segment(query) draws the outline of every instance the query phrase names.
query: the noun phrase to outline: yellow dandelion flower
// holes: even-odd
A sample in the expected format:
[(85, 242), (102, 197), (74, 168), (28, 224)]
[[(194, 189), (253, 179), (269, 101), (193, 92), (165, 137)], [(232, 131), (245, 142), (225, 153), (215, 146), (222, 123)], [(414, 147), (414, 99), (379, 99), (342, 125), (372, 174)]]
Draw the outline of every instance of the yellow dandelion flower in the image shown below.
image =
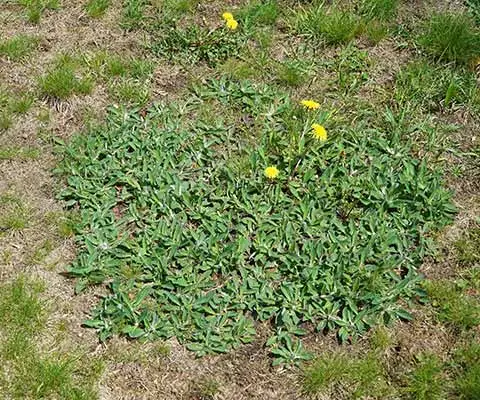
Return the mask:
[(234, 19), (230, 19), (226, 21), (226, 25), (229, 29), (234, 30), (236, 30), (238, 26), (238, 22)]
[(228, 12), (224, 12), (222, 15), (222, 18), (226, 21), (233, 20), (234, 18), (232, 13)]
[(324, 141), (326, 141), (328, 137), (326, 129), (321, 125), (316, 123), (312, 125), (312, 134), (314, 137), (316, 139), (323, 142)]
[(310, 110), (315, 110), (319, 108), (320, 106), (320, 104), (319, 103), (312, 100), (302, 100), (301, 103), (304, 107)]
[(266, 177), (270, 179), (274, 179), (278, 177), (279, 174), (279, 170), (274, 166), (270, 166), (266, 168), (265, 169), (264, 173)]

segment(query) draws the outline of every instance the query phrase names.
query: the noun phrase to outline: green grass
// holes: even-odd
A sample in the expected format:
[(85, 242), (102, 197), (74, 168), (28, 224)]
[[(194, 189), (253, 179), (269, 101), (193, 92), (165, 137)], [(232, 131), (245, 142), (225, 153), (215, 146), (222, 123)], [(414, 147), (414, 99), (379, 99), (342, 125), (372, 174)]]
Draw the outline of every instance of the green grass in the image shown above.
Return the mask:
[(37, 337), (44, 329), (47, 316), (46, 306), (40, 298), (40, 294), (43, 290), (43, 284), (20, 277), (10, 283), (1, 283), (0, 288), (0, 330), (1, 334), (0, 345), (0, 359), (3, 371), (0, 375), (0, 388), (2, 395), (9, 399), (42, 398), (57, 398), (77, 400), (84, 399), (92, 399), (97, 397), (96, 382), (102, 370), (102, 365), (79, 355), (70, 355), (49, 351), (45, 353), (41, 352), (37, 345)]
[(113, 98), (118, 102), (124, 104), (139, 105), (143, 105), (147, 103), (150, 97), (150, 92), (148, 86), (141, 82), (126, 79), (113, 83), (110, 87), (109, 91)]
[(206, 379), (196, 383), (196, 387), (193, 392), (192, 395), (201, 400), (213, 400), (218, 392), (219, 394), (219, 384), (216, 380), (212, 379)]
[(480, 56), (480, 30), (476, 27), (474, 22), (468, 15), (464, 14), (447, 13), (445, 14), (435, 14), (431, 18), (425, 25), (422, 33), (419, 38), (419, 43), (425, 52), (434, 59), (461, 64), (468, 64)]
[(460, 330), (468, 330), (480, 324), (480, 303), (477, 299), (466, 294), (452, 282), (446, 281), (437, 281), (435, 282), (426, 282), (426, 288), (428, 293), (438, 311), (438, 316), (440, 320)]
[(34, 102), (34, 98), (31, 94), (27, 93), (21, 95), (20, 96), (11, 98), (8, 104), (8, 109), (14, 114), (24, 114), (28, 112), (32, 106)]
[(254, 26), (274, 25), (280, 14), (280, 8), (277, 0), (260, 1), (256, 0), (250, 2), (238, 12), (238, 18), (236, 13), (234, 17), (239, 19), (240, 23), (248, 29)]
[(336, 73), (336, 79), (334, 82), (335, 87), (339, 92), (343, 92), (345, 95), (349, 95), (359, 90), (361, 86), (367, 82), (369, 78), (368, 73), (371, 62), (366, 51), (363, 51), (351, 44), (341, 50), (335, 60), (331, 65), (331, 67)]
[(306, 394), (321, 394), (325, 395), (339, 391), (344, 393), (348, 393), (348, 398), (354, 399), (367, 397), (372, 398), (385, 398), (392, 394), (392, 390), (388, 385), (386, 372), (380, 360), (372, 354), (361, 357), (339, 353), (330, 353), (317, 359), (303, 371), (303, 389)]
[(34, 160), (38, 158), (40, 154), (40, 150), (38, 148), (24, 147), (6, 147), (0, 146), (0, 161), (9, 160), (20, 160), (24, 161), (29, 160)]
[(123, 14), (121, 24), (122, 27), (127, 30), (131, 30), (136, 29), (141, 27), (144, 21), (146, 9), (148, 2), (147, 0), (124, 0), (123, 3)]
[(382, 353), (389, 349), (394, 343), (394, 338), (392, 338), (392, 335), (385, 327), (379, 326), (371, 333), (370, 338), (370, 345), (373, 351)]
[(474, 400), (480, 398), (480, 345), (477, 343), (470, 343), (462, 348), (458, 349), (454, 355), (453, 360), (457, 369), (454, 383), (455, 393), (459, 398), (467, 400)]
[(465, 0), (464, 2), (466, 6), (467, 6), (469, 11), (472, 15), (478, 25), (480, 25), (480, 0)]
[[(411, 295), (417, 283), (416, 267), (427, 245), (418, 232), (438, 228), (449, 221), (453, 210), (439, 174), (411, 156), (411, 146), (394, 135), (366, 126), (330, 125), (326, 112), (308, 112), (276, 88), (219, 80), (195, 87), (188, 102), (167, 106), (157, 105), (145, 112), (143, 123), (137, 111), (113, 110), (105, 125), (75, 139), (67, 149), (61, 171), (71, 178), (63, 196), (71, 205), (78, 204), (82, 211), (82, 224), (95, 220), (94, 229), (79, 225), (78, 240), (92, 243), (69, 269), (79, 280), (79, 287), (113, 278), (111, 293), (94, 312), (89, 325), (98, 329), (102, 340), (116, 334), (147, 338), (166, 338), (175, 336), (198, 354), (227, 351), (253, 339), (255, 333), (249, 311), (259, 320), (273, 320), (277, 331), (268, 342), (277, 357), (294, 362), (307, 356), (294, 336), (302, 333), (301, 321), (309, 321), (319, 330), (334, 329), (342, 341), (365, 330), (371, 325), (406, 315), (396, 301)], [(326, 124), (331, 139), (317, 143), (311, 133), (313, 122)], [(137, 294), (133, 313), (122, 312), (126, 292)], [(263, 176), (267, 165), (277, 165), (281, 175), (271, 182)], [(205, 107), (212, 106), (215, 119), (202, 119)], [(392, 272), (401, 262), (405, 271), (403, 279)], [(245, 120), (228, 117), (239, 113), (250, 116), (250, 126)], [(123, 212), (119, 216), (112, 207), (121, 200)], [(168, 313), (156, 307), (161, 302), (168, 305)], [(145, 283), (156, 283), (154, 292)], [(375, 232), (375, 247), (371, 241), (371, 232)], [(400, 221), (409, 220), (408, 228)], [(371, 165), (364, 160), (376, 160)]]
[(363, 33), (366, 38), (371, 44), (375, 45), (379, 43), (388, 36), (390, 32), (388, 26), (385, 22), (376, 20), (371, 20), (363, 26)]
[(38, 38), (32, 36), (20, 34), (11, 38), (0, 41), (0, 57), (5, 57), (11, 60), (16, 61), (24, 59), (35, 50), (38, 45)]
[(9, 129), (13, 124), (13, 118), (10, 112), (2, 111), (0, 113), (0, 131), (5, 131)]
[(30, 210), (23, 203), (20, 199), (14, 196), (6, 195), (2, 195), (0, 198), (0, 204), (1, 208), (0, 213), (0, 235), (6, 232), (23, 230), (28, 227), (31, 219)]
[[(21, 93), (15, 94), (6, 88), (0, 87), (0, 130), (8, 130), (13, 124), (16, 119), (19, 115), (27, 113), (33, 105), (34, 99), (30, 93)], [(9, 152), (4, 149), (0, 151), (0, 160), (3, 153), (3, 157), (7, 157)]]
[(276, 66), (276, 81), (285, 86), (292, 87), (298, 87), (304, 84), (309, 78), (309, 74), (310, 66), (306, 64), (303, 60), (287, 60), (280, 63)]
[(54, 248), (54, 242), (50, 239), (45, 239), (41, 244), (34, 248), (34, 251), (27, 257), (26, 264), (29, 265), (37, 265), (43, 263), (46, 257), (52, 252)]
[(79, 71), (80, 69), (78, 61), (71, 57), (64, 55), (57, 59), (52, 69), (38, 79), (40, 94), (42, 96), (54, 99), (64, 100), (74, 95), (82, 95), (89, 94), (93, 89), (94, 83), (91, 77), (87, 76), (79, 76)]
[(50, 212), (45, 215), (45, 223), (50, 226), (54, 228), (56, 236), (62, 239), (70, 238), (74, 235), (75, 225), (79, 223), (80, 216), (74, 212)]
[(361, 13), (369, 19), (389, 20), (393, 18), (396, 13), (399, 1), (397, 0), (362, 0), (360, 7)]
[(473, 111), (477, 110), (480, 106), (480, 91), (477, 86), (475, 74), (470, 71), (461, 69), (435, 65), (423, 60), (418, 60), (403, 67), (397, 75), (394, 96), (396, 101), (403, 106), (410, 104), (414, 104), (424, 108), (429, 111), (433, 111), (461, 105), (467, 106)]
[(22, 5), (25, 8), (27, 20), (32, 23), (37, 24), (39, 23), (42, 15), (45, 10), (55, 10), (59, 8), (60, 4), (59, 0), (17, 0), (18, 4)]
[(454, 244), (457, 254), (457, 258), (461, 263), (466, 264), (473, 264), (480, 261), (480, 228), (476, 227), (466, 231), (461, 239), (457, 240)]
[(111, 0), (90, 0), (86, 3), (85, 7), (85, 11), (89, 17), (94, 18), (99, 18), (103, 16), (108, 9), (111, 3)]
[(91, 55), (85, 56), (82, 63), (87, 69), (100, 78), (107, 81), (111, 81), (119, 77), (143, 80), (148, 79), (152, 75), (154, 68), (154, 64), (149, 60), (142, 59), (129, 56), (112, 54), (107, 52), (101, 52)]
[(199, 2), (201, 0), (166, 0), (162, 1), (160, 0), (158, 6), (159, 11), (164, 13), (170, 16), (181, 16), (185, 14), (193, 11)]
[(332, 7), (326, 8), (322, 5), (304, 9), (295, 13), (295, 30), (300, 34), (311, 36), (315, 38), (322, 39), (328, 44), (336, 45), (349, 42), (360, 32), (361, 24), (360, 18), (355, 14), (350, 11)]
[(443, 365), (436, 355), (432, 354), (423, 354), (418, 356), (418, 359), (413, 370), (409, 373), (407, 384), (404, 391), (409, 394), (414, 400), (443, 400), (445, 399), (447, 387), (446, 386), (447, 381), (443, 373)]

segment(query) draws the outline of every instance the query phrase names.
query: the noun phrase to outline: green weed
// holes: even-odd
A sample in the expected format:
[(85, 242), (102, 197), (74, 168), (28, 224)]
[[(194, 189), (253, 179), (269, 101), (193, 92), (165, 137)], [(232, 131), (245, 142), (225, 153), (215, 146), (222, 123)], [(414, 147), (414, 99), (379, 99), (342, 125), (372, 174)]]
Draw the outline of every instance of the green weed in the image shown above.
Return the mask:
[(446, 13), (433, 15), (424, 28), (423, 32), (419, 39), (420, 44), (427, 54), (436, 59), (463, 64), (468, 64), (473, 60), (480, 56), (480, 32), (470, 17), (465, 14)]
[(20, 34), (9, 39), (4, 40), (0, 41), (0, 57), (6, 57), (14, 61), (21, 60), (31, 53), (38, 45), (38, 38), (32, 36)]
[(204, 62), (213, 67), (231, 57), (237, 56), (246, 41), (246, 37), (239, 30), (235, 31), (230, 31), (225, 27), (207, 31), (195, 25), (185, 28), (181, 28), (174, 25), (160, 31), (157, 38), (152, 45), (152, 51), (158, 56), (165, 56), (184, 65), (192, 65), (200, 62)]
[(109, 7), (111, 3), (111, 0), (89, 0), (85, 6), (85, 10), (88, 16), (92, 18), (99, 18), (103, 16)]
[[(381, 319), (386, 321), (408, 315), (397, 303), (397, 299), (411, 297), (417, 284), (416, 268), (429, 244), (420, 233), (447, 224), (454, 209), (449, 202), (450, 194), (442, 188), (438, 168), (433, 170), (411, 156), (411, 146), (392, 134), (358, 125), (333, 128), (325, 142), (316, 141), (312, 134), (312, 123), (324, 124), (330, 129), (327, 112), (308, 112), (277, 89), (222, 79), (195, 86), (187, 103), (154, 106), (140, 114), (120, 108), (112, 110), (105, 126), (97, 127), (89, 134), (76, 137), (66, 149), (60, 170), (70, 178), (62, 196), (70, 206), (80, 205), (82, 216), (78, 240), (88, 244), (68, 271), (79, 278), (77, 289), (112, 278), (111, 291), (86, 324), (99, 330), (102, 341), (117, 333), (136, 338), (168, 338), (174, 336), (198, 354), (227, 351), (253, 339), (255, 332), (250, 312), (259, 320), (271, 320), (277, 328), (267, 343), (281, 360), (294, 363), (308, 357), (295, 335), (302, 335), (301, 321), (310, 321), (319, 330), (335, 330), (342, 341), (364, 331)], [(280, 171), (278, 179), (268, 180), (263, 173), (267, 165), (276, 165)], [(217, 117), (203, 120), (202, 112), (209, 105)], [(395, 272), (400, 262), (405, 272), (400, 278)], [(128, 300), (132, 312), (122, 305)], [(167, 306), (158, 309), (158, 301)]]

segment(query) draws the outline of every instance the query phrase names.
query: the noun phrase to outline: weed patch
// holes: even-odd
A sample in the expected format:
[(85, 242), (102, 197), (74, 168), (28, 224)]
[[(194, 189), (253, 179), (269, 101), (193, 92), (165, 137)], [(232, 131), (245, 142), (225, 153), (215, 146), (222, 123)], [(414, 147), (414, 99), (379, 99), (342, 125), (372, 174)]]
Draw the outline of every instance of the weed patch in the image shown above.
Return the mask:
[[(319, 330), (334, 329), (343, 341), (381, 320), (385, 321), (408, 316), (397, 304), (397, 300), (414, 294), (418, 277), (414, 269), (429, 246), (423, 234), (447, 223), (453, 210), (438, 174), (410, 156), (409, 145), (383, 132), (364, 127), (353, 130), (338, 127), (328, 138), (320, 123), (328, 123), (328, 114), (303, 109), (275, 91), (221, 80), (196, 89), (196, 101), (169, 107), (159, 105), (148, 111), (143, 122), (137, 111), (113, 110), (106, 125), (85, 136), (78, 136), (66, 151), (60, 171), (70, 176), (63, 196), (71, 205), (78, 204), (82, 211), (82, 223), (78, 232), (83, 252), (68, 271), (79, 278), (78, 288), (112, 279), (111, 294), (105, 298), (86, 324), (99, 330), (102, 341), (114, 334), (148, 338), (176, 337), (199, 354), (227, 351), (253, 339), (255, 332), (252, 319), (273, 321), (277, 332), (267, 341), (275, 356), (293, 363), (306, 357), (295, 336), (305, 333), (300, 324), (311, 323)], [(214, 101), (251, 116), (256, 125), (247, 129), (231, 120), (207, 122), (194, 118), (202, 104)], [(264, 177), (264, 169), (273, 164), (279, 176)], [(313, 110), (316, 102), (306, 102)]]
[(230, 31), (225, 27), (218, 28), (210, 31), (196, 26), (190, 26), (186, 28), (181, 28), (174, 25), (167, 28), (161, 33), (152, 46), (152, 50), (156, 56), (165, 57), (185, 65), (191, 65), (200, 62), (204, 62), (208, 65), (214, 67), (219, 63), (224, 61), (239, 54), (242, 47), (246, 41), (246, 37), (242, 32), (236, 31)]

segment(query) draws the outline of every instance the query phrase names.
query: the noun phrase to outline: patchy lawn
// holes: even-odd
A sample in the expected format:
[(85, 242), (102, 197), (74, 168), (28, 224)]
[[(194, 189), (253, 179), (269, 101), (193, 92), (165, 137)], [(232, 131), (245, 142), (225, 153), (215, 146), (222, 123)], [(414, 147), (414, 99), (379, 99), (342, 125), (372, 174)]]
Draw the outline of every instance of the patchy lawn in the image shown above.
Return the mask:
[(368, 0), (326, 2), (282, 0), (261, 1), (141, 0), (110, 1), (8, 0), (0, 6), (0, 317), (0, 390), (7, 398), (118, 399), (480, 399), (480, 252), (480, 5), (476, 2)]

